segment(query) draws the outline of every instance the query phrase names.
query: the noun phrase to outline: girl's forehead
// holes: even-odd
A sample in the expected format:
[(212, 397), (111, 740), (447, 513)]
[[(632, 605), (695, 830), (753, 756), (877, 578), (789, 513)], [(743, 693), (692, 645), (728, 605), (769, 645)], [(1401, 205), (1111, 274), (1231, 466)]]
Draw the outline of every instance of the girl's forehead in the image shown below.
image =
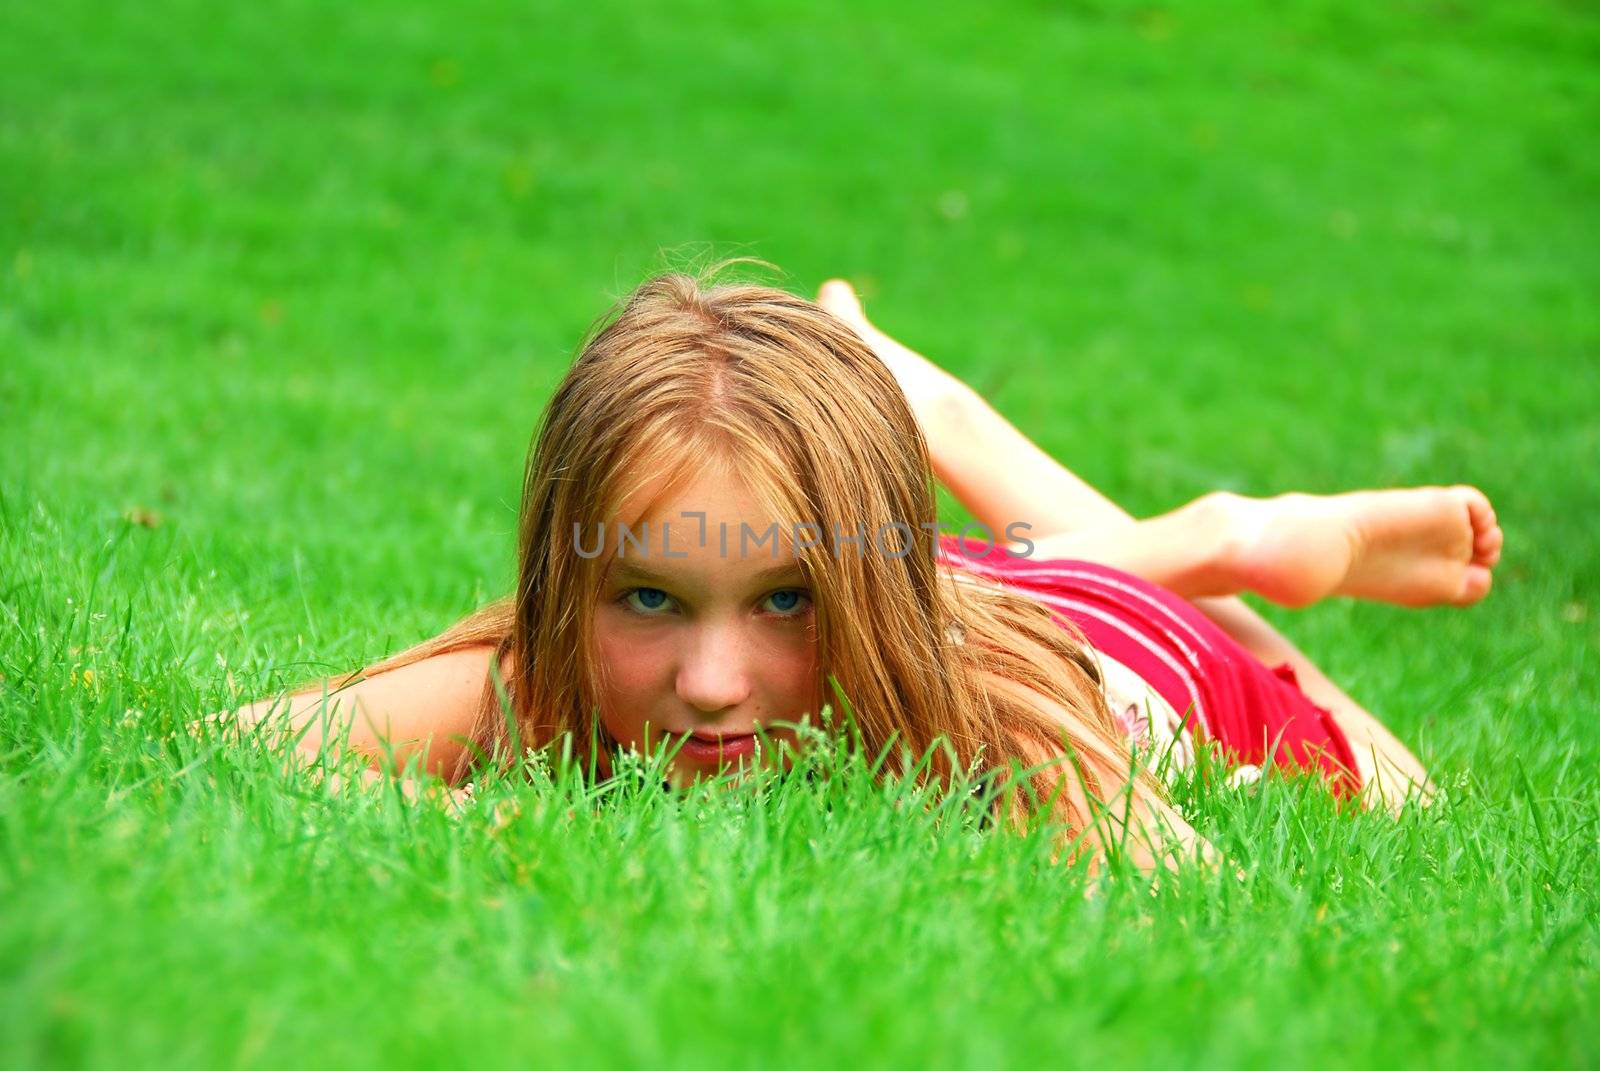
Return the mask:
[(747, 586), (793, 575), (801, 567), (795, 552), (794, 524), (805, 519), (786, 517), (758, 491), (759, 483), (713, 457), (701, 465), (685, 464), (673, 471), (660, 470), (632, 481), (609, 517), (589, 519), (582, 527), (581, 540), (593, 550), (603, 549), (606, 562), (605, 575), (614, 581), (628, 577), (642, 583), (669, 579), (704, 589)]
[(628, 525), (669, 522), (675, 525), (685, 520), (720, 520), (767, 524), (785, 522), (747, 476), (717, 459), (709, 459), (703, 464), (685, 463), (670, 471), (660, 470), (632, 480), (619, 497), (612, 520)]
[(731, 596), (741, 598), (749, 594), (762, 593), (776, 586), (806, 583), (807, 579), (799, 560), (781, 555), (773, 559), (764, 554), (723, 557), (701, 553), (678, 558), (614, 557), (610, 565), (609, 579), (621, 586), (639, 585), (664, 588), (675, 593), (709, 597)]

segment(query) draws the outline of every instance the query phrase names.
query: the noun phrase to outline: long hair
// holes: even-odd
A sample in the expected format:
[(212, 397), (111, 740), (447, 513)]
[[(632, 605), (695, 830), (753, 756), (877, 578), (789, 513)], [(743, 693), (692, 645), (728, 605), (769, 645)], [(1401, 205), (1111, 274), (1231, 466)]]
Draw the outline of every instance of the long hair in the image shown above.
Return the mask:
[[(815, 522), (822, 544), (797, 553), (816, 608), (817, 662), (848, 700), (864, 747), (925, 754), (941, 739), (929, 772), (946, 780), (960, 769), (1002, 769), (1071, 755), (1073, 764), (1034, 774), (1033, 793), (1013, 789), (997, 806), (1019, 819), (1053, 797), (1060, 817), (1081, 831), (1090, 819), (1058, 782), (1080, 776), (1090, 796), (1101, 797), (1105, 778), (1128, 778), (1128, 753), (1103, 699), (1094, 661), (1079, 638), (1027, 597), (956, 574), (936, 562), (936, 496), (927, 445), (894, 375), (850, 327), (809, 300), (763, 285), (710, 283), (679, 272), (651, 277), (597, 322), (543, 414), (527, 463), (520, 511), (516, 592), (466, 617), (442, 634), (365, 670), (369, 675), (467, 646), (494, 645), (497, 665), (508, 665), (509, 722), (491, 676), (483, 695), (475, 743), (492, 750), (514, 730), (523, 746), (543, 746), (569, 736), (576, 756), (590, 761), (592, 745), (611, 743), (596, 716), (599, 676), (592, 639), (593, 612), (606, 561), (574, 553), (574, 527), (617, 516), (619, 504), (649, 477), (690, 472), (714, 457), (742, 476), (773, 515)], [(832, 538), (866, 533), (865, 553)], [(886, 524), (892, 554), (877, 547)]]

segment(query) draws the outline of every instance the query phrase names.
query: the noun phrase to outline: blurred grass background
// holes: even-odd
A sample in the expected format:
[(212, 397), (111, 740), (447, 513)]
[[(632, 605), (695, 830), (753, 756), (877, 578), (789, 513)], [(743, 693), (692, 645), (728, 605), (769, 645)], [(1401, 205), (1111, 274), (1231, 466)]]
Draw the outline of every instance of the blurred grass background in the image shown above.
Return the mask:
[[(1219, 486), (1253, 494), (1461, 480), (1494, 497), (1509, 543), (1494, 594), (1477, 610), (1412, 612), (1342, 603), (1272, 617), (1446, 774), (1479, 778), (1494, 837), (1537, 836), (1524, 796), (1567, 822), (1568, 840), (1496, 849), (1576, 876), (1596, 857), (1600, 627), (1600, 319), (1596, 312), (1600, 23), (1589, 4), (1409, 2), (1363, 8), (1324, 2), (739, 5), (273, 3), (227, 8), (165, 0), (147, 5), (6, 4), (0, 10), (0, 614), (9, 822), (1, 846), (0, 984), (19, 1039), (56, 1029), (86, 1061), (116, 1050), (118, 996), (141, 988), (138, 892), (212, 865), (152, 838), (144, 878), (106, 877), (110, 848), (70, 849), (119, 780), (85, 748), (125, 709), (214, 708), (316, 665), (340, 669), (426, 636), (510, 585), (520, 467), (536, 415), (588, 323), (650, 270), (687, 259), (746, 253), (775, 262), (802, 293), (834, 273), (856, 281), (875, 320), (977, 385), (1029, 434), (1137, 512), (1152, 513)], [(1457, 963), (1468, 1016), (1505, 1043), (1462, 1053), (1589, 1063), (1569, 1041), (1597, 1023), (1594, 871), (1552, 888), (1529, 934), (1564, 933), (1556, 917), (1586, 918), (1549, 953), (1511, 950), (1494, 970)], [(1405, 993), (1415, 941), (1443, 929), (1406, 908), (1440, 872), (1423, 866), (1368, 913), (1361, 954)], [(44, 905), (110, 913), (129, 942), (91, 1014), (38, 979), (46, 952), (94, 980), (96, 936), (48, 924)], [(1292, 962), (1255, 979), (1263, 993), (1222, 1063), (1260, 1058), (1275, 1020), (1329, 996), (1330, 974)], [(1350, 1055), (1433, 1052), (1452, 1026), (1392, 1007)], [(1246, 970), (1228, 935), (1294, 942), (1262, 919), (1200, 913), (1193, 920), (1221, 975)], [(1056, 994), (1120, 1058), (1148, 1056), (1093, 987)], [(1494, 1011), (1517, 976), (1539, 970), (1564, 996), (1562, 1025)], [(1490, 940), (1505, 873), (1481, 858), (1466, 883), (1466, 940)], [(909, 991), (904, 1021), (880, 1040), (889, 1059), (912, 1052), (918, 1015)], [(39, 783), (72, 776), (78, 805), (32, 806)], [(1005, 1047), (979, 1020), (957, 1064)], [(148, 838), (164, 827), (158, 810), (122, 805)], [(268, 925), (272, 912), (232, 907), (232, 927)], [(656, 1054), (690, 1059), (688, 1042), (667, 1031)], [(609, 977), (620, 988), (639, 964), (622, 953)], [(300, 1050), (263, 1041), (257, 1062)], [(1133, 966), (1160, 975), (1160, 948)], [(281, 964), (276, 990), (297, 1006)]]

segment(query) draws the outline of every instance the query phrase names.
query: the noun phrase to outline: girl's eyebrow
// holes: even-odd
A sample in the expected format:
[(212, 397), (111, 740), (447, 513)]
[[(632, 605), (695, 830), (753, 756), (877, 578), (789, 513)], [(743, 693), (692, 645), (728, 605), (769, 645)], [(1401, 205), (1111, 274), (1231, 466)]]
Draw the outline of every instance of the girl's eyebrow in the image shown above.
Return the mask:
[[(617, 564), (616, 575), (618, 579), (625, 578), (665, 584), (673, 583), (677, 578), (655, 572), (630, 561), (622, 561)], [(804, 575), (798, 563), (788, 562), (763, 569), (750, 575), (752, 582), (762, 583), (785, 577)]]

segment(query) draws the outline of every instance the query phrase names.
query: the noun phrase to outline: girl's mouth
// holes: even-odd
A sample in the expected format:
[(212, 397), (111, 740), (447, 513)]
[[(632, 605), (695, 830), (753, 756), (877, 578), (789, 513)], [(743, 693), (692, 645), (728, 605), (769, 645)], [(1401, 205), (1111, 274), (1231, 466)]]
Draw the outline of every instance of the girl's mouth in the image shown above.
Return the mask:
[(755, 733), (732, 734), (691, 733), (684, 738), (679, 754), (695, 761), (710, 763), (724, 762), (733, 763), (739, 759), (753, 755), (756, 741)]

